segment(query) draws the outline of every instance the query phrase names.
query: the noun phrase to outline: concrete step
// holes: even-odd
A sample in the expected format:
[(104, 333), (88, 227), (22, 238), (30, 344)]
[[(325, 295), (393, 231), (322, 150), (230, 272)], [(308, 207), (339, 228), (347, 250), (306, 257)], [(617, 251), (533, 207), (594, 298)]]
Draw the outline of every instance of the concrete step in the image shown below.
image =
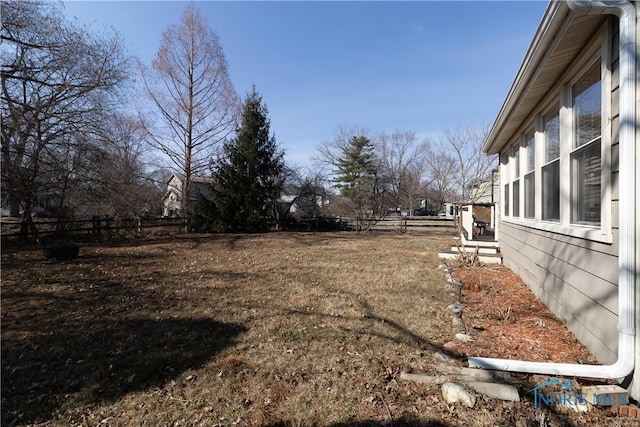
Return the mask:
[[(483, 263), (488, 264), (502, 264), (502, 255), (498, 253), (499, 254), (478, 254), (478, 260)], [(439, 252), (438, 255), (440, 259), (457, 259), (460, 257), (460, 253), (456, 252)]]
[(499, 247), (499, 242), (497, 241), (493, 241), (479, 240), (481, 239), (475, 240), (469, 240), (463, 237), (462, 239), (454, 237), (454, 239), (459, 241), (462, 245), (471, 245), (475, 247), (475, 245), (479, 245), (485, 247)]
[[(478, 254), (496, 254), (500, 253), (499, 247), (478, 245)], [(476, 246), (470, 244), (462, 246), (467, 253), (471, 252), (472, 254), (476, 250)], [(460, 250), (458, 246), (451, 246), (450, 252), (459, 252)]]
[(499, 240), (493, 240), (486, 236), (476, 236), (471, 240), (467, 239), (467, 237), (463, 234), (461, 235), (453, 236), (452, 238), (464, 244), (479, 244), (485, 246), (499, 246)]

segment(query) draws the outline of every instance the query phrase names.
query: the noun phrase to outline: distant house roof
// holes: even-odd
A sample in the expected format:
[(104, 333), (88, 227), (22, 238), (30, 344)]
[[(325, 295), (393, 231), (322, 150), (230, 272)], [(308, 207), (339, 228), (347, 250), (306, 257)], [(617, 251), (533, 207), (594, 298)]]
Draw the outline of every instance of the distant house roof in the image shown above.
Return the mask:
[[(213, 177), (201, 176), (192, 176), (191, 178), (191, 182), (200, 183), (212, 183), (213, 181)], [(181, 174), (175, 173), (171, 175), (167, 181), (167, 185), (169, 183), (175, 178), (182, 182), (183, 179), (184, 181), (184, 174)]]
[(608, 17), (604, 15), (587, 15), (574, 13), (569, 7), (566, 1), (554, 1), (549, 4), (520, 68), (487, 138), (483, 146), (483, 151), (489, 154), (497, 154), (520, 132), (522, 127), (547, 94), (557, 85), (566, 69), (577, 57)]

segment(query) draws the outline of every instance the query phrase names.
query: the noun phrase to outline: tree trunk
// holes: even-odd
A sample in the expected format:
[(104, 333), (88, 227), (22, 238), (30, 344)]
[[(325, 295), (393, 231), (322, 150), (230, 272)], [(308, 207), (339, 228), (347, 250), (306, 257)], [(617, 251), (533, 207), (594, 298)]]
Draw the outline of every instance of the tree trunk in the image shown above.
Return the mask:
[(22, 240), (27, 241), (30, 234), (37, 236), (38, 231), (33, 221), (32, 214), (32, 204), (30, 200), (26, 200), (25, 207), (21, 217), (20, 228), (20, 236)]
[(13, 194), (10, 194), (8, 198), (9, 202), (10, 216), (15, 218), (19, 216), (20, 214), (20, 207), (21, 203), (20, 199), (17, 195)]

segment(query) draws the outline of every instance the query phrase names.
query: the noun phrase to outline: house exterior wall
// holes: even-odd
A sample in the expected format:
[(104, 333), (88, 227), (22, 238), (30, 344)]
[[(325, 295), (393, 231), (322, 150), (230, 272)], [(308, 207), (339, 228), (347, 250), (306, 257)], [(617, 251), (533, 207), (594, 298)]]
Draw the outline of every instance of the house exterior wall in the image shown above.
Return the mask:
[[(181, 216), (182, 186), (183, 178), (181, 175), (173, 174), (167, 183), (167, 189), (163, 198), (163, 216), (168, 217), (177, 216)], [(209, 191), (209, 186), (212, 182), (212, 178), (199, 176), (192, 178), (189, 198), (193, 209), (194, 209), (201, 197), (207, 196)]]
[(474, 185), (473, 186), (470, 193), (469, 202), (474, 203), (493, 203), (498, 201), (499, 197), (500, 186), (499, 173), (492, 173), (491, 179), (486, 180)]
[(617, 355), (617, 262), (615, 246), (588, 241), (533, 229), (514, 224), (501, 223), (500, 245), (505, 265), (519, 275), (523, 280), (541, 300), (549, 308), (560, 318), (582, 343), (588, 347), (598, 358), (601, 363), (609, 364), (615, 362)]
[[(602, 78), (603, 99), (609, 101), (601, 106), (604, 110), (603, 117), (608, 116), (611, 120), (602, 124), (603, 162), (602, 174), (603, 194), (606, 194), (602, 230), (608, 237), (594, 240), (590, 235), (581, 236), (583, 229), (564, 221), (564, 227), (540, 221), (539, 212), (535, 221), (523, 220), (522, 183), (520, 178), (520, 201), (505, 199), (510, 195), (502, 193), (502, 207), (520, 203), (520, 214), (516, 217), (501, 212), (500, 243), (505, 265), (517, 273), (532, 290), (597, 357), (601, 363), (610, 364), (617, 360), (618, 260), (618, 124), (618, 46), (617, 25), (612, 25), (612, 18), (603, 30), (605, 57), (607, 71)], [(512, 144), (501, 151), (501, 159), (511, 156), (521, 142), (515, 141), (516, 148)], [(501, 161), (501, 176), (509, 176), (509, 162)], [(560, 168), (569, 169), (570, 163), (566, 154), (560, 161)], [(549, 94), (551, 98), (561, 98), (561, 92)], [(537, 126), (533, 116), (528, 127)], [(545, 113), (541, 108), (534, 113), (539, 116)], [(543, 183), (538, 177), (536, 188)], [(565, 81), (570, 82), (573, 76), (568, 75)], [(567, 194), (562, 194), (562, 198), (568, 198)]]
[(172, 175), (167, 184), (167, 190), (163, 198), (163, 216), (168, 217), (178, 216), (180, 212), (181, 206), (182, 182), (176, 175)]

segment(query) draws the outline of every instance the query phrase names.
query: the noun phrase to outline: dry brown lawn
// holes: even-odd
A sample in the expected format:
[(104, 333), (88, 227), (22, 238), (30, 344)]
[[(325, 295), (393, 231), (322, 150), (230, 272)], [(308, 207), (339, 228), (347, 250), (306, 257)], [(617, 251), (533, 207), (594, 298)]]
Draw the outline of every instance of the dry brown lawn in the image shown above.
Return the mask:
[(437, 251), (448, 247), (451, 237), (434, 235), (366, 234), (346, 233), (276, 233), (253, 235), (189, 235), (115, 244), (89, 244), (82, 247), (79, 259), (64, 261), (45, 261), (37, 248), (2, 247), (2, 425), (172, 426), (257, 425), (430, 425), (437, 426), (625, 424), (602, 409), (583, 414), (534, 409), (529, 391), (541, 378), (516, 376), (523, 400), (512, 404), (479, 396), (474, 409), (444, 403), (439, 386), (400, 381), (399, 374), (404, 368), (417, 373), (432, 373), (438, 352), (452, 357), (453, 363), (464, 366), (468, 355), (523, 357), (544, 360), (582, 361), (591, 357), (507, 269), (494, 267), (455, 271), (469, 283), (465, 290), (465, 317), (475, 339), (473, 345), (457, 342), (452, 335), (458, 331), (445, 307), (454, 301), (444, 289), (443, 273), (437, 269)]

